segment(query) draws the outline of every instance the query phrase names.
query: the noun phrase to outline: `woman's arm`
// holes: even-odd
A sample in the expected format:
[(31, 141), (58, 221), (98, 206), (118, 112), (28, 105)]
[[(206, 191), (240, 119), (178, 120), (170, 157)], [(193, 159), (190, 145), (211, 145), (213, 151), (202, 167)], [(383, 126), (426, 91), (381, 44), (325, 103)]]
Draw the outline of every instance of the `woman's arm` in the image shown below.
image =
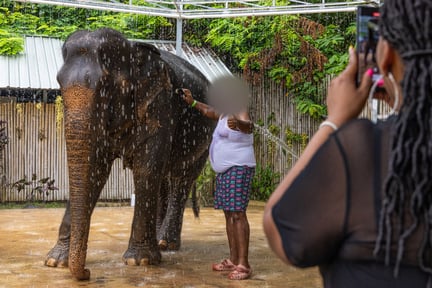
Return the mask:
[[(328, 90), (327, 100), (328, 112), (328, 121), (339, 127), (348, 121), (357, 117), (363, 108), (368, 96), (368, 91), (372, 82), (370, 76), (366, 74), (363, 77), (361, 86), (357, 89), (355, 82), (357, 67), (357, 61), (354, 49), (350, 47), (350, 61), (346, 69), (336, 78), (331, 83)], [(283, 248), (281, 237), (272, 216), (272, 210), (274, 206), (280, 199), (296, 178), (309, 162), (316, 152), (334, 131), (331, 126), (325, 125), (320, 127), (308, 144), (301, 156), (273, 193), (265, 206), (264, 215), (264, 230), (271, 248), (285, 263), (291, 263), (287, 257)], [(324, 186), (327, 183), (319, 183)]]
[(220, 116), (220, 114), (212, 107), (204, 103), (198, 101), (194, 99), (193, 98), (190, 90), (185, 88), (182, 88), (183, 93), (181, 96), (184, 101), (192, 107), (196, 109), (202, 114), (207, 117), (214, 120), (218, 120)]
[(247, 111), (243, 111), (233, 116), (230, 116), (227, 121), (228, 126), (230, 129), (239, 131), (247, 134), (251, 134), (253, 132), (254, 126), (253, 122), (250, 119), (249, 113)]

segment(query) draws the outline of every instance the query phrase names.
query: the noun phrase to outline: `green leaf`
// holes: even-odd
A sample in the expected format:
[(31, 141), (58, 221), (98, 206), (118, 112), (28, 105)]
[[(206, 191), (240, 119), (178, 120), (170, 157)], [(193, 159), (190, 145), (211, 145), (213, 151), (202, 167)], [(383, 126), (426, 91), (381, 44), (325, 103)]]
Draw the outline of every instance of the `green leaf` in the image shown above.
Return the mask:
[(24, 50), (24, 42), (23, 38), (19, 37), (9, 37), (7, 38), (0, 38), (0, 55), (14, 55), (18, 54)]

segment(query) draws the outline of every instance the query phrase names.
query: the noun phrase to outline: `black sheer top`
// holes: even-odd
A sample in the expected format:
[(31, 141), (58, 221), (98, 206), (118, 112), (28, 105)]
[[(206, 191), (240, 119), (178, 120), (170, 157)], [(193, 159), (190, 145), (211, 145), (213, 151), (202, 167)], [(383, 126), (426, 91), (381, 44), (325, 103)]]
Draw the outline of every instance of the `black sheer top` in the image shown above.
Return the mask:
[[(398, 278), (393, 277), (393, 266), (387, 267), (380, 258), (373, 255), (377, 235), (384, 181), (387, 174), (389, 153), (389, 131), (392, 124), (391, 120), (375, 125), (365, 118), (349, 122), (329, 137), (274, 207), (272, 213), (275, 223), (282, 238), (283, 246), (288, 259), (296, 266), (301, 267), (319, 266), (324, 282), (324, 287), (363, 287), (392, 287), (425, 287), (429, 276), (417, 267), (417, 255), (422, 239), (422, 230), (421, 226), (406, 242), (404, 256)], [(397, 245), (392, 246), (393, 256)]]

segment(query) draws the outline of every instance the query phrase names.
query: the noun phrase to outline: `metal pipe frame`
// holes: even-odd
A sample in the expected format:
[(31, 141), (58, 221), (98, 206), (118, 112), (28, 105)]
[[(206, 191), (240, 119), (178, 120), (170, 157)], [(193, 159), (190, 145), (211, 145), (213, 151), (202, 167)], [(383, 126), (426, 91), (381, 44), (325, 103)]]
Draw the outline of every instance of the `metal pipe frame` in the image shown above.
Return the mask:
[[(292, 14), (336, 13), (356, 11), (358, 5), (379, 6), (381, 0), (361, 0), (343, 1), (335, 3), (327, 3), (326, 0), (318, 4), (310, 2), (306, 0), (301, 1), (297, 0), (287, 1), (287, 3), (296, 3), (279, 6), (262, 4), (262, 1), (254, 0), (244, 0), (240, 1), (232, 0), (179, 0), (175, 1), (163, 0), (150, 0), (146, 1), (147, 6), (142, 6), (93, 0), (14, 0), (18, 2), (31, 3), (89, 9), (107, 11), (129, 13), (180, 19), (217, 18), (227, 18), (253, 16), (270, 16)], [(177, 9), (181, 6), (184, 9)]]

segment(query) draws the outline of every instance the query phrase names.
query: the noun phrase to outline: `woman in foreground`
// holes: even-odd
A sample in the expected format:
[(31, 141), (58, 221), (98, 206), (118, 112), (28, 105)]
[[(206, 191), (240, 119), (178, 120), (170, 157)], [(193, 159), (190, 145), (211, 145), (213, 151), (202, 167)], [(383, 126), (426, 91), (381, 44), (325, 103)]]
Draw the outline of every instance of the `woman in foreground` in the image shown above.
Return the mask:
[(350, 62), (344, 72), (332, 81), (327, 94), (328, 118), (320, 127), (295, 165), (276, 189), (266, 205), (264, 216), (264, 229), (271, 248), (284, 262), (300, 267), (319, 266), (325, 287), (432, 287), (432, 88), (432, 0), (386, 0), (381, 10), (380, 39), (377, 48), (377, 61), (380, 71), (385, 77), (385, 88), (392, 100), (402, 96), (403, 101), (398, 114), (376, 124), (364, 119), (357, 119), (367, 100), (372, 81), (368, 72), (364, 75), (360, 86), (356, 87), (357, 60), (354, 49), (350, 49)]

